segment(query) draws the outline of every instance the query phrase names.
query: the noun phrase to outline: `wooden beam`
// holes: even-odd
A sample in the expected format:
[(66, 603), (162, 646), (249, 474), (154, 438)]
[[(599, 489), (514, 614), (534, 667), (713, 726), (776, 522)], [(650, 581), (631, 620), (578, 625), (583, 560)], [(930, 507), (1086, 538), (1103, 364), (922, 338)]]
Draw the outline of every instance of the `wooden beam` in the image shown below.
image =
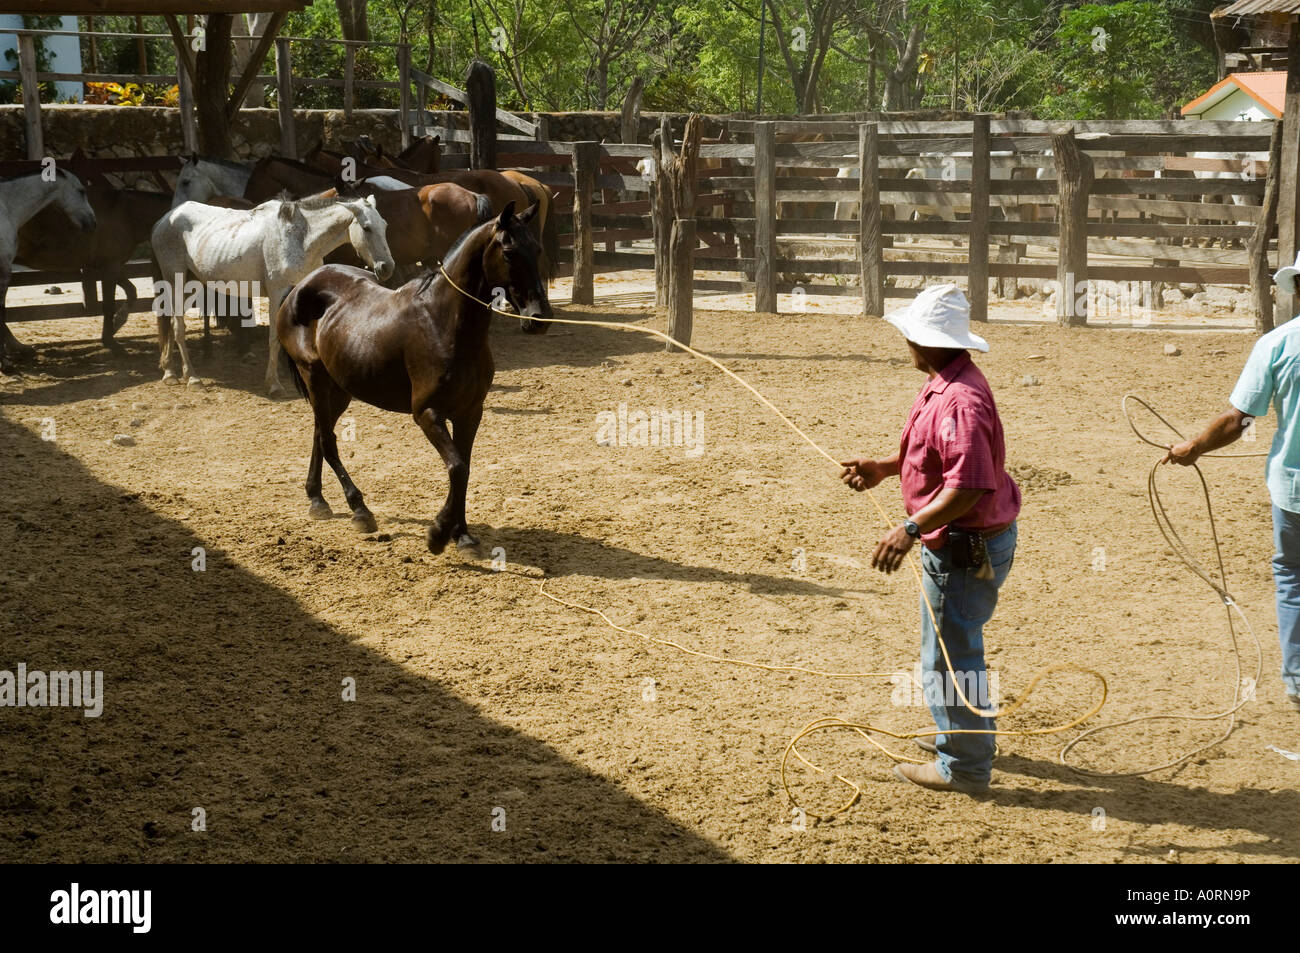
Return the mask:
[(594, 279), (592, 206), (595, 175), (599, 160), (599, 142), (587, 141), (574, 144), (574, 190), (573, 223), (574, 230), (573, 271), (571, 299), (574, 304), (589, 305), (594, 302)]
[(172, 35), (176, 51), (177, 59), (190, 79), (191, 83), (195, 82), (196, 72), (194, 55), (191, 48), (189, 39), (175, 14), (165, 14), (164, 18)]
[(971, 180), (970, 191), (970, 236), (968, 246), (968, 297), (971, 320), (983, 322), (988, 321), (989, 243), (990, 155), (989, 132), (990, 116), (978, 114), (973, 121)]
[(1269, 154), (1270, 160), (1263, 201), (1261, 217), (1247, 245), (1248, 256), (1251, 273), (1252, 292), (1255, 304), (1255, 325), (1257, 333), (1262, 334), (1272, 330), (1275, 324), (1273, 293), (1272, 270), (1268, 255), (1270, 239), (1275, 225), (1278, 208), (1278, 185), (1282, 136), (1282, 126), (1275, 125)]
[(1056, 162), (1059, 191), (1058, 204), (1059, 234), (1058, 257), (1056, 269), (1057, 291), (1056, 312), (1058, 323), (1063, 326), (1086, 325), (1087, 317), (1086, 295), (1082, 309), (1078, 307), (1079, 289), (1086, 289), (1088, 276), (1087, 220), (1089, 192), (1092, 184), (1093, 172), (1089, 158), (1079, 147), (1072, 127), (1052, 136), (1053, 151)]
[(884, 288), (882, 266), (883, 241), (878, 173), (879, 156), (877, 123), (869, 122), (859, 127), (859, 217), (858, 228), (860, 280), (864, 316), (881, 317), (884, 312)]
[(277, 101), (280, 131), (280, 151), (283, 156), (296, 159), (296, 137), (294, 125), (292, 81), (292, 65), (288, 38), (277, 37), (275, 41), (276, 45), (276, 59)]
[[(1279, 201), (1277, 215), (1279, 264), (1287, 266), (1295, 260), (1300, 232), (1297, 211), (1297, 187), (1300, 182), (1300, 21), (1292, 21), (1288, 45), (1288, 62), (1278, 188)], [(1278, 323), (1289, 320), (1296, 312), (1296, 296), (1283, 293), (1279, 288), (1276, 297), (1276, 315)]]
[(776, 220), (777, 215), (776, 196), (775, 124), (771, 122), (759, 122), (754, 125), (754, 146), (755, 158), (753, 183), (755, 210), (755, 312), (760, 313), (777, 313), (777, 300), (775, 274)]
[(27, 35), (19, 35), (18, 39), (22, 97), (24, 109), (24, 123), (26, 143), (26, 154), (28, 159), (41, 159), (45, 155), (42, 124), (39, 84), (37, 78), (37, 62), (34, 37)]

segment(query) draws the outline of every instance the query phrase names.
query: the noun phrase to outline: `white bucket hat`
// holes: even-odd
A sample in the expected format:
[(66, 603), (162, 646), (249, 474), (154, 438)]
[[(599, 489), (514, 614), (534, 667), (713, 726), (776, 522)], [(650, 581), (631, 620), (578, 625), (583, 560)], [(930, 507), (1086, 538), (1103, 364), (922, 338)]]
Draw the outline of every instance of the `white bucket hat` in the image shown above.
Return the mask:
[(1300, 274), (1300, 254), (1298, 254), (1295, 264), (1291, 266), (1284, 266), (1273, 275), (1273, 279), (1280, 290), (1287, 294), (1295, 294), (1297, 290), (1296, 285), (1296, 279)]
[(946, 283), (925, 288), (905, 307), (885, 315), (884, 319), (900, 331), (906, 339), (918, 345), (932, 347), (972, 349), (987, 353), (989, 346), (986, 341), (970, 331), (969, 301), (956, 284)]

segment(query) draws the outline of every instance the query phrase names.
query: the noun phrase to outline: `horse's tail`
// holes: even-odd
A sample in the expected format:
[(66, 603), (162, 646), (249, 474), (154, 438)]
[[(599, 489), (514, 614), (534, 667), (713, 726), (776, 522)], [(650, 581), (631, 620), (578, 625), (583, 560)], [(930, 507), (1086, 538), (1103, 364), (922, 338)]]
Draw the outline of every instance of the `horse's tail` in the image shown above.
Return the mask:
[(494, 209), (491, 201), (484, 193), (476, 193), (476, 223), (481, 224), (491, 219), (494, 215)]
[(305, 399), (309, 399), (306, 386), (296, 363), (289, 354), (288, 350), (281, 348), (281, 362), (289, 374), (295, 388), (299, 394)]

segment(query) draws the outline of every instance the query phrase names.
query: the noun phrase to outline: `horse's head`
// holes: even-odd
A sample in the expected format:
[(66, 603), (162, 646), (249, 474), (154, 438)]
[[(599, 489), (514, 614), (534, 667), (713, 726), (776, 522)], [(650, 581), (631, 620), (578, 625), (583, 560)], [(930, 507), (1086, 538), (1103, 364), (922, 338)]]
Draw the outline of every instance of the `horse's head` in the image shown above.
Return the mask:
[(381, 281), (385, 280), (395, 271), (395, 263), (386, 239), (387, 223), (377, 210), (374, 195), (344, 203), (354, 216), (354, 220), (349, 227), (349, 237), (356, 252)]
[(61, 209), (81, 231), (90, 232), (96, 228), (96, 217), (88, 199), (86, 188), (79, 178), (69, 172), (59, 169), (56, 173), (52, 187), (56, 193), (52, 203)]
[(508, 203), (493, 224), (493, 233), (483, 255), (485, 275), (490, 287), (503, 289), (509, 302), (522, 317), (521, 328), (525, 333), (540, 334), (549, 330), (549, 323), (530, 319), (551, 317), (552, 311), (539, 263), (541, 247), (528, 225), (538, 212), (537, 203), (521, 214), (515, 215), (513, 201)]
[(178, 176), (172, 204), (173, 208), (188, 201), (206, 202), (216, 194), (217, 189), (211, 178), (202, 169), (199, 158), (192, 154), (184, 163)]

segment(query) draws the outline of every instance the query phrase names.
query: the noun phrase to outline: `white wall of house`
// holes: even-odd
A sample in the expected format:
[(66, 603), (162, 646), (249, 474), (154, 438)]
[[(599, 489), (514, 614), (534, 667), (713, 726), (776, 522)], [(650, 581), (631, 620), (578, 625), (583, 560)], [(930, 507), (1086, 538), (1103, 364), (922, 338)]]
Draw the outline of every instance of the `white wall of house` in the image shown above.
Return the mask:
[[(55, 72), (82, 73), (80, 37), (75, 36), (44, 37), (44, 46), (52, 55), (51, 71)], [(17, 71), (18, 67), (17, 38), (14, 34), (0, 32), (0, 69)], [(57, 82), (55, 86), (58, 101), (81, 101), (83, 97), (83, 86), (75, 82)], [(0, 30), (23, 28), (22, 16), (17, 14), (0, 14)], [(79, 31), (77, 16), (64, 16), (60, 29), (72, 32)]]
[(1233, 91), (1203, 111), (1195, 114), (1186, 114), (1184, 118), (1191, 119), (1233, 121), (1261, 121), (1274, 119), (1273, 115), (1262, 106), (1256, 100), (1239, 89)]

